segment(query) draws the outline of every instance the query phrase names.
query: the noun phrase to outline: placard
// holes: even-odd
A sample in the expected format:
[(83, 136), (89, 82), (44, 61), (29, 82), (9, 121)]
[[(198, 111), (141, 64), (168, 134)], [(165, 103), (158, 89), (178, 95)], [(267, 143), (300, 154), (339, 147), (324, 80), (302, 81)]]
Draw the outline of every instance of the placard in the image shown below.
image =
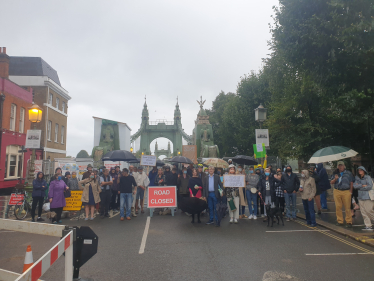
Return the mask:
[(256, 136), (256, 144), (264, 143), (266, 148), (269, 148), (269, 133), (268, 129), (257, 129), (255, 130)]
[(198, 163), (197, 158), (197, 146), (195, 145), (183, 145), (182, 148), (182, 156), (189, 158), (194, 164), (196, 164)]
[(156, 156), (148, 155), (142, 155), (141, 158), (140, 165), (143, 166), (156, 166), (156, 162), (157, 160)]
[(173, 208), (177, 207), (177, 197), (176, 186), (149, 186), (148, 189), (148, 202), (147, 207), (150, 208)]
[(19, 201), (24, 200), (24, 194), (20, 194), (12, 193), (9, 201), (8, 205), (16, 205)]
[(83, 190), (77, 190), (79, 191), (73, 190), (75, 191), (71, 191), (71, 197), (65, 198), (66, 204), (65, 208), (64, 206), (63, 209), (65, 211), (77, 211), (81, 210), (82, 204), (81, 197), (82, 199)]
[(25, 148), (31, 148), (35, 149), (40, 148), (41, 130), (27, 130), (25, 146)]
[(224, 187), (245, 187), (245, 175), (233, 175), (225, 174), (223, 175), (224, 179)]

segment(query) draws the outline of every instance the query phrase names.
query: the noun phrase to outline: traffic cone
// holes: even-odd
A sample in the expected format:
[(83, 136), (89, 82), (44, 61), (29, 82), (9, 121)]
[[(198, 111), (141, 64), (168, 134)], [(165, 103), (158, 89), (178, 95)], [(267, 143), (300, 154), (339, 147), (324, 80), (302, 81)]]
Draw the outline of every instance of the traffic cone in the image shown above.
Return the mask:
[(33, 259), (32, 250), (30, 245), (28, 245), (26, 253), (24, 262), (23, 273), (29, 268), (33, 265)]

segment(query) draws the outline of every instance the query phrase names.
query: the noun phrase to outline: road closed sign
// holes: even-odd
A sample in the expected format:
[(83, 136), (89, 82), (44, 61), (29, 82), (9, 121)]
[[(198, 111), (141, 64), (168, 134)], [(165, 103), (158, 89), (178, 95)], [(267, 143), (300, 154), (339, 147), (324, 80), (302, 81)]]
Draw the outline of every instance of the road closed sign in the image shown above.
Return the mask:
[(163, 208), (170, 207), (168, 208), (177, 207), (177, 197), (176, 186), (149, 186), (148, 189), (148, 208)]

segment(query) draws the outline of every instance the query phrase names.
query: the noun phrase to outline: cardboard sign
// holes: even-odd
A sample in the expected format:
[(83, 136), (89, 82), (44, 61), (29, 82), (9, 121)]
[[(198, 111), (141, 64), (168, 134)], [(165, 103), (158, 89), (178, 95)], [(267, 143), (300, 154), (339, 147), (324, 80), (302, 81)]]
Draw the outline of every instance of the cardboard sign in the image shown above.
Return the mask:
[(81, 209), (82, 203), (81, 199), (82, 197), (83, 191), (81, 190), (77, 191), (76, 189), (75, 191), (71, 191), (71, 197), (67, 198), (65, 198), (66, 202), (66, 206), (62, 209), (65, 211), (78, 211)]
[(20, 194), (12, 193), (9, 201), (8, 205), (16, 205), (19, 201), (24, 200), (24, 194)]
[(143, 155), (142, 154), (141, 159), (140, 165), (143, 166), (156, 166), (156, 162), (157, 160), (156, 156), (148, 155)]
[(197, 146), (195, 145), (183, 145), (182, 148), (182, 156), (189, 158), (194, 164), (197, 164)]
[(224, 187), (245, 187), (245, 175), (233, 175), (225, 174), (223, 175), (224, 179)]
[(148, 203), (147, 207), (150, 208), (163, 208), (170, 207), (168, 208), (177, 207), (177, 197), (176, 186), (149, 186), (148, 189)]

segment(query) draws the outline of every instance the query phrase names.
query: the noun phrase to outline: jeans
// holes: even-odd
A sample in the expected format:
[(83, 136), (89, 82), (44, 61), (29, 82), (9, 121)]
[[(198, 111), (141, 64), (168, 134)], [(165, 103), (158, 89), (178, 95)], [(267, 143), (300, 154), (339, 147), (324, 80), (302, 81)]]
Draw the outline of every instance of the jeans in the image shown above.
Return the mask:
[(44, 201), (44, 197), (33, 197), (32, 206), (31, 215), (33, 220), (35, 216), (35, 211), (38, 204), (38, 217), (41, 217), (42, 209)]
[[(292, 213), (292, 218), (296, 218), (296, 193), (285, 193), (284, 196), (286, 204), (286, 216), (287, 218), (291, 218), (291, 211)], [(292, 202), (292, 210), (290, 206), (290, 205)]]
[(209, 192), (208, 199), (207, 197), (209, 211), (210, 221), (211, 222), (213, 222), (214, 217), (217, 224), (218, 222), (218, 220), (216, 206), (218, 200), (217, 199), (215, 195), (215, 192)]
[(125, 205), (126, 203), (126, 217), (130, 217), (131, 213), (131, 208), (133, 199), (132, 194), (133, 193), (121, 193), (120, 196), (120, 216), (123, 217), (125, 216), (124, 211)]
[[(246, 190), (246, 193), (248, 205), (250, 215), (258, 216), (257, 215), (257, 193), (253, 193), (249, 190)], [(251, 200), (253, 203), (253, 208), (252, 210), (252, 205)]]
[(100, 212), (101, 216), (108, 215), (109, 207), (111, 199), (112, 193), (111, 195), (111, 190), (104, 190), (104, 188), (100, 194), (100, 200), (101, 198), (100, 207)]
[(311, 225), (315, 225), (316, 223), (315, 219), (314, 204), (314, 199), (310, 200), (312, 201), (306, 200), (302, 200), (305, 213), (307, 224)]
[(327, 209), (327, 201), (326, 197), (327, 191), (323, 191), (322, 193), (321, 191), (320, 197), (321, 205), (322, 209)]

